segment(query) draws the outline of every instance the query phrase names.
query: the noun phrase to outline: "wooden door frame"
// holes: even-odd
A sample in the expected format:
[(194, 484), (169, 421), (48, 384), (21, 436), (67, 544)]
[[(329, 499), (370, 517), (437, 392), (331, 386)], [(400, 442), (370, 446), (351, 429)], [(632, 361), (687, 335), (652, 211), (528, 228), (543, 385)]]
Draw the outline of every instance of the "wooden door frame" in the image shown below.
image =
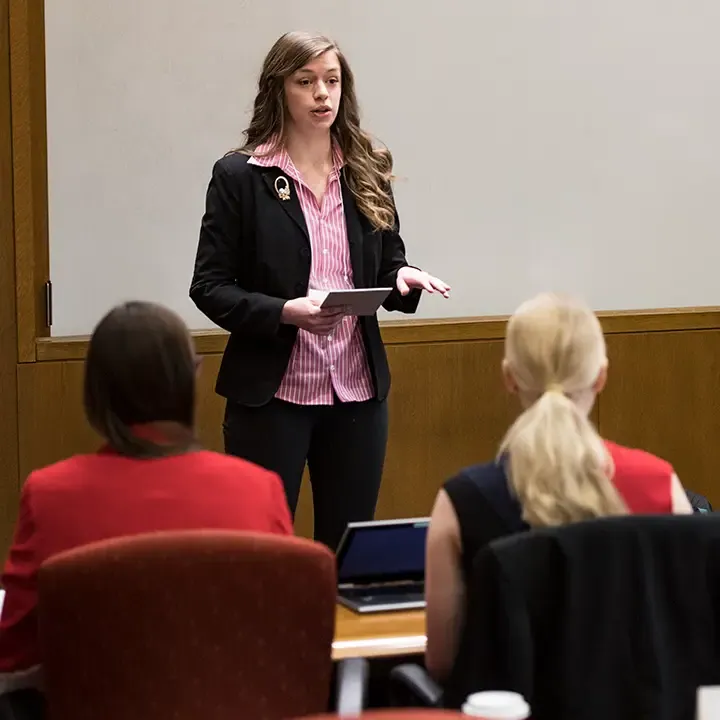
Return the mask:
[(49, 335), (45, 309), (45, 284), (49, 279), (48, 198), (44, 0), (4, 0), (8, 17), (10, 61), (10, 95), (12, 142), (12, 167), (15, 275), (15, 301), (17, 332), (17, 358), (19, 362), (34, 362), (36, 358), (36, 340)]
[(0, 547), (7, 547), (15, 518), (19, 488), (18, 466), (19, 462), (17, 386), (18, 334), (16, 308), (16, 277), (14, 235), (14, 198), (13, 177), (10, 56), (9, 0), (0, 0), (0, 96), (4, 100), (0, 104), (0, 436), (2, 440), (0, 451)]

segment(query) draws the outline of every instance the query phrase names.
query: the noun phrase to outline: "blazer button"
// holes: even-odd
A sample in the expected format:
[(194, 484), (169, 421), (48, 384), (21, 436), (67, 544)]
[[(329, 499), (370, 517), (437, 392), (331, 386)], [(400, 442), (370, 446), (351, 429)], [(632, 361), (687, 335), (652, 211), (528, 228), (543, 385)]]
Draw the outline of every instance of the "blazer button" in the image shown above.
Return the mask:
[(295, 288), (296, 292), (300, 294), (305, 294), (305, 287), (302, 283), (298, 282), (297, 284), (296, 282)]
[(305, 258), (307, 258), (310, 256), (310, 252), (309, 248), (305, 247), (303, 247), (300, 251), (301, 256)]

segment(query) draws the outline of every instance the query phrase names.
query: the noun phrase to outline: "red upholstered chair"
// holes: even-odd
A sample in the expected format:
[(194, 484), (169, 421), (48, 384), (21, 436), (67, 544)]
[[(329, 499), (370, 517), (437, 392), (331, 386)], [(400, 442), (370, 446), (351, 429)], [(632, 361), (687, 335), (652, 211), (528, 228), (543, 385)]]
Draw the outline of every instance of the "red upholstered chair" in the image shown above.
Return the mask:
[(328, 711), (332, 667), (331, 648), (334, 630), (336, 580), (334, 555), (322, 545), (298, 538), (220, 531), (184, 531), (116, 539), (74, 550), (50, 559), (41, 570), (39, 580), (39, 620), (49, 714), (55, 720), (195, 720), (199, 718), (271, 720)]

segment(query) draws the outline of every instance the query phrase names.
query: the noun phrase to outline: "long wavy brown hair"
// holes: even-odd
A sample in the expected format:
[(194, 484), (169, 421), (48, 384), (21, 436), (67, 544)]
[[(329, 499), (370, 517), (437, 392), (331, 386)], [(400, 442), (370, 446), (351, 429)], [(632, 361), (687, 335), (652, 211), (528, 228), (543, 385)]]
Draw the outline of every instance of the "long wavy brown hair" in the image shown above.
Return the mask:
[(244, 132), (245, 142), (239, 151), (250, 155), (264, 143), (282, 144), (287, 128), (288, 116), (284, 90), (285, 79), (315, 58), (329, 51), (336, 52), (341, 68), (341, 102), (331, 132), (342, 152), (345, 164), (343, 171), (347, 185), (355, 197), (359, 209), (376, 230), (391, 230), (396, 223), (395, 209), (391, 191), (393, 161), (389, 149), (375, 145), (371, 136), (361, 128), (353, 74), (346, 59), (335, 42), (325, 36), (296, 31), (284, 34), (275, 43), (265, 58), (261, 72), (250, 125)]

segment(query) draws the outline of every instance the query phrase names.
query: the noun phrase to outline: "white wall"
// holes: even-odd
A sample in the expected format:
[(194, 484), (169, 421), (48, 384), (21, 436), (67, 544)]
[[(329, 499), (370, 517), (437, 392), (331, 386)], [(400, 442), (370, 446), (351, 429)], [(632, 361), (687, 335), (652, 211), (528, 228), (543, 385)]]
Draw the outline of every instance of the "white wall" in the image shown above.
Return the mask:
[(396, 192), (409, 258), (453, 284), (453, 299), (425, 298), (419, 315), (433, 317), (507, 313), (536, 290), (553, 289), (579, 292), (600, 310), (719, 304), (720, 234), (720, 42), (720, 2), (707, 0), (447, 0), (439, 4), (414, 0), (273, 0), (68, 0), (46, 3), (51, 278), (54, 286), (54, 335), (85, 334), (112, 304), (128, 298), (153, 299), (175, 308), (194, 329), (211, 326), (187, 298), (206, 186), (213, 161), (241, 140), (263, 55), (282, 32), (291, 29), (321, 30), (337, 38), (357, 75), (365, 125), (392, 148), (400, 180)]

